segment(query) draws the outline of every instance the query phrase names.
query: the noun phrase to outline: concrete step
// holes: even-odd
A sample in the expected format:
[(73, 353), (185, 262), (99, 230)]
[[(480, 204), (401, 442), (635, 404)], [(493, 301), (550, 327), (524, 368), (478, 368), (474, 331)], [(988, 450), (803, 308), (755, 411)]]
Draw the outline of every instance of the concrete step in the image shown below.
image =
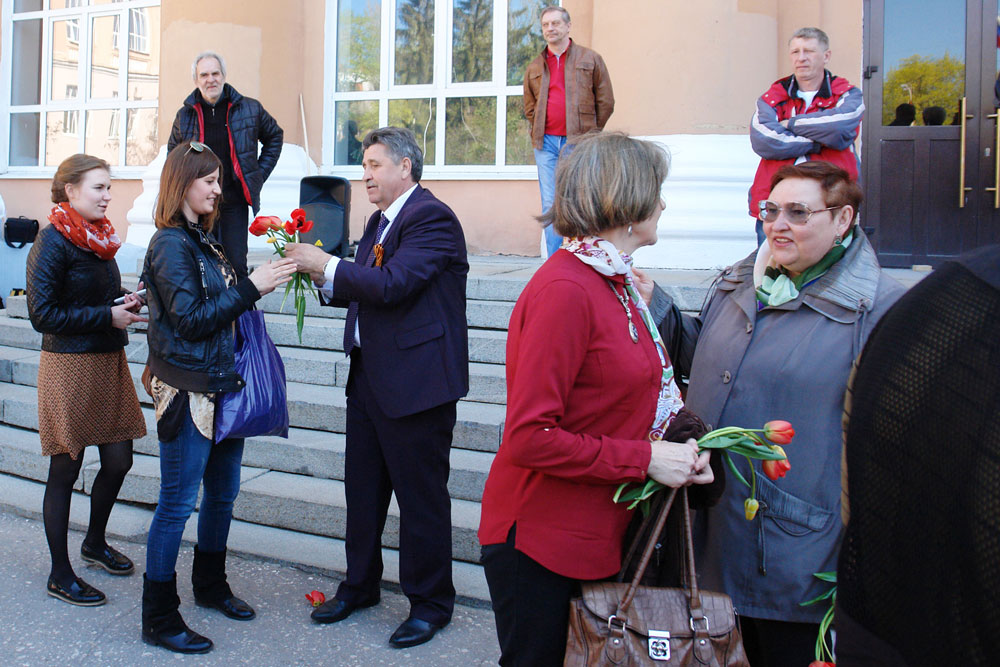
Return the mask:
[[(332, 351), (343, 351), (344, 321), (337, 319), (307, 316), (304, 324), (302, 340), (299, 341), (294, 314), (265, 313), (265, 319), (268, 333), (277, 346), (282, 347)], [(9, 308), (0, 311), (0, 345), (30, 349), (40, 349), (42, 336), (31, 327), (24, 297), (9, 297), (12, 302)], [(497, 329), (469, 329), (469, 353), (471, 362), (489, 364), (505, 364), (506, 331)], [(145, 335), (146, 323), (139, 323), (130, 328), (131, 340), (144, 343), (144, 338), (140, 339), (135, 335)], [(134, 362), (140, 359), (130, 357)]]
[[(313, 385), (297, 382), (288, 382), (287, 391), (290, 425), (297, 428), (344, 433), (346, 426), (346, 395), (343, 387)], [(490, 452), (495, 452), (499, 446), (505, 414), (505, 405), (459, 401), (457, 408), (457, 420), (453, 437), (453, 448)], [(39, 353), (29, 353), (7, 360), (10, 365), (11, 384), (0, 382), (0, 393), (6, 405), (8, 396), (18, 398), (21, 409), (36, 412), (36, 393)], [(143, 364), (129, 363), (140, 404), (151, 405), (151, 400), (142, 387), (140, 381)], [(37, 430), (37, 415), (18, 417), (19, 421), (10, 421), (5, 413), (2, 418), (4, 422)], [(28, 388), (27, 394), (16, 392), (19, 387)]]
[[(347, 569), (343, 540), (252, 523), (233, 519), (227, 547), (230, 553), (262, 558), (331, 575), (341, 574)], [(35, 519), (40, 519), (44, 484), (0, 473), (0, 510)], [(140, 543), (145, 542), (152, 517), (152, 509), (118, 502), (109, 520), (108, 533), (112, 539)], [(455, 585), (460, 601), (478, 605), (489, 600), (489, 593), (481, 566), (470, 562), (454, 561), (452, 566)], [(89, 520), (89, 496), (77, 492), (71, 503), (70, 527), (75, 530), (86, 530)], [(398, 550), (383, 548), (382, 553), (384, 564), (383, 581), (398, 584), (399, 578)], [(189, 546), (196, 542), (197, 518), (196, 514), (187, 521), (183, 541)]]

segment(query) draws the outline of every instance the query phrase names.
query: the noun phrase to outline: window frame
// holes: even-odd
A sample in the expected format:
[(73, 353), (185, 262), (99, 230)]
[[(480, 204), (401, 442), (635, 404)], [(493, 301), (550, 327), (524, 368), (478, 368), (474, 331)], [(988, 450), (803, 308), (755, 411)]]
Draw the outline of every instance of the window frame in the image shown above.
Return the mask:
[[(330, 74), (324, 77), (322, 172), (355, 180), (361, 179), (363, 169), (358, 165), (335, 165), (336, 135), (336, 105), (341, 102), (374, 101), (379, 105), (378, 125), (387, 125), (389, 102), (393, 100), (433, 99), (435, 103), (435, 164), (424, 164), (422, 180), (537, 180), (536, 165), (506, 165), (507, 97), (524, 97), (522, 84), (507, 85), (507, 21), (509, 6), (508, 0), (493, 0), (492, 82), (452, 82), (454, 0), (434, 0), (434, 84), (396, 85), (394, 79), (396, 0), (381, 0), (380, 33), (380, 62), (378, 90), (336, 92), (338, 18), (340, 0), (326, 0), (324, 70)], [(494, 99), (496, 108), (495, 123), (495, 163), (486, 165), (446, 165), (446, 100), (465, 97), (485, 97)]]
[[(141, 100), (130, 100), (127, 94), (111, 98), (90, 98), (92, 70), (91, 38), (95, 19), (110, 16), (118, 17), (119, 24), (134, 9), (160, 8), (162, 0), (119, 0), (113, 4), (91, 5), (84, 4), (60, 9), (49, 9), (47, 0), (41, 10), (13, 13), (13, 2), (3, 2), (0, 14), (0, 123), (0, 146), (6, 147), (0, 153), (0, 178), (45, 178), (53, 176), (57, 166), (45, 165), (46, 115), (55, 112), (77, 112), (77, 152), (85, 152), (87, 119), (84, 114), (91, 111), (111, 110), (118, 130), (118, 165), (111, 165), (117, 176), (125, 178), (139, 178), (148, 165), (126, 165), (128, 140), (126, 122), (128, 109), (159, 108), (159, 97)], [(15, 22), (40, 20), (42, 25), (40, 103), (27, 105), (12, 105), (11, 101), (14, 60), (12, 40)], [(79, 41), (75, 42), (79, 55), (76, 99), (51, 100), (52, 62), (52, 47), (54, 22), (78, 19)], [(11, 116), (17, 113), (35, 113), (39, 114), (38, 165), (10, 165)], [(127, 51), (129, 35), (119, 30), (115, 47), (119, 54), (118, 91), (127, 91), (129, 77)]]

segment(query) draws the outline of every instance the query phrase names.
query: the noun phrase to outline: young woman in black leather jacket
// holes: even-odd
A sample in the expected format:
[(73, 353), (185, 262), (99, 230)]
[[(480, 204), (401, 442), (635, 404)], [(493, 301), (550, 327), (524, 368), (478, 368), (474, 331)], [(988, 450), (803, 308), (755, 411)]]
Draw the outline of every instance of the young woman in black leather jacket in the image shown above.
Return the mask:
[(290, 281), (295, 264), (286, 258), (259, 267), (239, 283), (221, 245), (212, 242), (208, 236), (218, 215), (220, 200), (220, 161), (204, 143), (186, 140), (171, 151), (164, 164), (155, 214), (156, 232), (150, 242), (143, 267), (149, 310), (149, 386), (156, 413), (161, 465), (160, 497), (149, 532), (142, 604), (142, 636), (145, 641), (181, 653), (203, 653), (211, 650), (213, 642), (188, 628), (178, 611), (179, 601), (176, 591), (176, 560), (184, 527), (194, 507), (201, 484), (205, 491), (199, 508), (198, 537), (192, 573), (195, 600), (199, 605), (218, 609), (230, 619), (251, 620), (256, 614), (250, 605), (233, 595), (225, 575), (226, 546), (234, 501), (238, 492), (244, 439), (229, 438), (214, 444), (214, 399), (218, 392), (239, 391), (244, 383), (234, 368), (234, 324), (239, 315), (252, 307), (261, 296)]
[(79, 607), (105, 604), (106, 595), (76, 576), (68, 558), (67, 535), (72, 488), (82, 467), (84, 447), (97, 444), (102, 465), (91, 490), (90, 521), (81, 549), (83, 561), (101, 566), (111, 574), (127, 575), (135, 571), (132, 561), (106, 543), (105, 531), (109, 516), (132, 460), (132, 441), (147, 433), (123, 348), (128, 342), (126, 326), (145, 319), (134, 313), (142, 306), (137, 296), (129, 294), (120, 306), (112, 303), (122, 294), (120, 276), (114, 256), (121, 243), (105, 213), (111, 198), (109, 165), (100, 158), (77, 153), (61, 163), (53, 180), (50, 224), (40, 232), (29, 254), (26, 277), (28, 312), (33, 327), (43, 334), (38, 377), (39, 436), (43, 454), (51, 457), (43, 504), (44, 524), (52, 561), (47, 594)]

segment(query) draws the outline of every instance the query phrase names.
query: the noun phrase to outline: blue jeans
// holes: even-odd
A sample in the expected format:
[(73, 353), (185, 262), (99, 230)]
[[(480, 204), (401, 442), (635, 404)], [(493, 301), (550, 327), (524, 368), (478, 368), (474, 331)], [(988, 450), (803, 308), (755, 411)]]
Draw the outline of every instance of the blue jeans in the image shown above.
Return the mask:
[(150, 581), (167, 582), (174, 577), (177, 557), (185, 525), (196, 504), (199, 488), (204, 482), (204, 492), (198, 516), (198, 545), (200, 550), (207, 552), (219, 552), (225, 550), (232, 517), (233, 504), (240, 488), (240, 472), (244, 439), (228, 439), (213, 445), (211, 440), (201, 435), (188, 414), (175, 440), (159, 443), (160, 453), (161, 485), (158, 504), (148, 534), (146, 576)]
[[(547, 135), (543, 136), (543, 149), (534, 149), (535, 162), (537, 166), (542, 209), (543, 213), (549, 210), (554, 200), (555, 192), (555, 177), (556, 165), (566, 143), (566, 136)], [(551, 224), (547, 225), (543, 231), (545, 236), (547, 251), (547, 256), (551, 256), (562, 245), (562, 237), (556, 233)], [(567, 155), (571, 148), (564, 151)]]

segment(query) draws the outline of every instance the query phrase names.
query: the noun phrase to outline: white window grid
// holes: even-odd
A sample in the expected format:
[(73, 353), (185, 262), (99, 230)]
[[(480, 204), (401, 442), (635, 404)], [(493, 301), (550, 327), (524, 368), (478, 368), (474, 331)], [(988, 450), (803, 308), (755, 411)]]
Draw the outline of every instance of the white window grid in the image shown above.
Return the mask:
[[(77, 19), (84, 29), (79, 30), (77, 43), (80, 56), (77, 90), (90, 91), (91, 57), (90, 41), (94, 19), (114, 15), (119, 22), (125, 11), (162, 6), (160, 0), (118, 0), (112, 5), (84, 6), (80, 0), (70, 0), (66, 9), (44, 9), (36, 11), (13, 13), (12, 2), (3, 2), (0, 11), (1, 30), (0, 35), (0, 146), (0, 173), (10, 176), (35, 177), (48, 177), (55, 173), (56, 167), (51, 165), (26, 166), (9, 164), (10, 130), (11, 115), (15, 113), (39, 113), (38, 155), (40, 163), (45, 160), (46, 112), (77, 112), (77, 118), (90, 111), (113, 110), (111, 122), (117, 127), (118, 149), (118, 164), (112, 167), (117, 175), (138, 177), (147, 167), (136, 165), (126, 165), (127, 138), (124, 109), (158, 108), (159, 99), (129, 100), (127, 96), (108, 98), (93, 98), (88, 94), (65, 100), (50, 100), (53, 22)], [(42, 19), (41, 103), (28, 105), (11, 105), (12, 68), (14, 61), (12, 42), (14, 22)], [(128, 61), (122, 58), (119, 69), (118, 89), (128, 90)], [(86, 132), (78, 132), (78, 152), (85, 152)], [(121, 35), (116, 35), (117, 48), (121, 52)]]
[[(533, 165), (506, 165), (506, 106), (508, 96), (523, 97), (523, 84), (507, 85), (507, 24), (508, 0), (493, 0), (493, 27), (492, 82), (452, 82), (452, 55), (453, 0), (434, 0), (434, 61), (433, 80), (444, 84), (398, 85), (393, 82), (395, 51), (395, 0), (381, 0), (379, 87), (377, 91), (336, 91), (338, 0), (326, 0), (326, 48), (324, 70), (330, 73), (324, 81), (323, 172), (348, 178), (359, 179), (363, 171), (359, 165), (336, 165), (334, 156), (337, 120), (335, 116), (336, 102), (375, 101), (379, 106), (378, 123), (380, 127), (388, 124), (388, 104), (390, 100), (432, 99), (435, 103), (435, 162), (424, 164), (422, 179), (434, 180), (516, 180), (537, 179), (537, 168)], [(489, 97), (494, 99), (496, 107), (495, 165), (445, 165), (446, 101), (450, 98)]]
[[(148, 53), (148, 16), (145, 8), (133, 8), (129, 10), (129, 50), (144, 53)], [(116, 43), (118, 43), (118, 36), (121, 16), (116, 13), (114, 22), (113, 33)]]

